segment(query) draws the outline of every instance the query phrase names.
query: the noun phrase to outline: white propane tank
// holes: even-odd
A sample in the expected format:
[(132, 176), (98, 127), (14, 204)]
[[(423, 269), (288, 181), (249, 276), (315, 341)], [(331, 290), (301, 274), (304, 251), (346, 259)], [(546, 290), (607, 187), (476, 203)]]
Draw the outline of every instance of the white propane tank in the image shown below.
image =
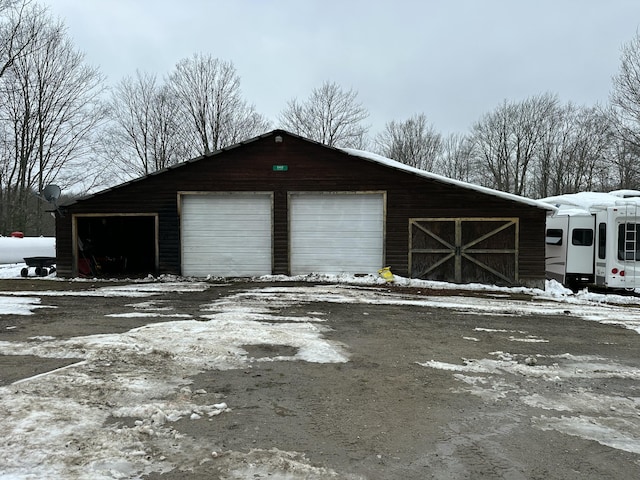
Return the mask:
[(24, 263), (24, 257), (56, 257), (55, 246), (55, 237), (24, 237), (18, 232), (14, 232), (10, 237), (0, 236), (0, 264)]

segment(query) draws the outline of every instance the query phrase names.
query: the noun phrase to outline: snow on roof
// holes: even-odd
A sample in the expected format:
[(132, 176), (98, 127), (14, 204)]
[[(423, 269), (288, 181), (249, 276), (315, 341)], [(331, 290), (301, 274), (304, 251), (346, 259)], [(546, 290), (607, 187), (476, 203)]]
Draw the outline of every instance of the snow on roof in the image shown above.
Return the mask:
[(583, 212), (589, 212), (593, 209), (610, 207), (620, 205), (635, 205), (640, 206), (640, 196), (634, 196), (632, 193), (634, 192), (640, 195), (640, 192), (628, 190), (619, 190), (610, 193), (600, 192), (581, 192), (548, 197), (541, 200), (542, 201), (556, 206), (564, 211), (581, 209)]
[(618, 196), (623, 198), (636, 197), (640, 197), (640, 191), (636, 190), (623, 189), (621, 190), (617, 190), (609, 192), (611, 195)]
[(526, 204), (547, 210), (557, 210), (554, 206), (548, 203), (485, 187), (453, 179), (416, 168), (371, 152), (348, 148), (337, 148), (350, 155), (360, 157), (380, 164), (385, 166), (417, 175), (422, 177), (431, 179), (439, 182), (457, 186), (504, 199)]

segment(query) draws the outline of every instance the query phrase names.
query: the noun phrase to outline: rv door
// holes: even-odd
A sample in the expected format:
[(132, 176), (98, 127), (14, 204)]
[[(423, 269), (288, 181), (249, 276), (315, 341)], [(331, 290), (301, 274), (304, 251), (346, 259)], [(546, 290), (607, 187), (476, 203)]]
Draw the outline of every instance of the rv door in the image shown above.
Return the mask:
[(555, 214), (547, 217), (545, 241), (546, 245), (545, 252), (545, 262), (546, 278), (555, 280), (565, 285), (567, 248), (568, 216)]
[(567, 250), (566, 273), (566, 284), (570, 286), (575, 287), (594, 283), (595, 227), (595, 218), (592, 214), (569, 215), (569, 229)]
[(607, 285), (607, 272), (609, 268), (608, 262), (615, 254), (612, 245), (616, 233), (612, 230), (612, 225), (609, 224), (609, 215), (607, 209), (603, 209), (596, 212), (595, 216), (596, 220), (596, 237), (595, 260), (595, 285), (603, 287)]

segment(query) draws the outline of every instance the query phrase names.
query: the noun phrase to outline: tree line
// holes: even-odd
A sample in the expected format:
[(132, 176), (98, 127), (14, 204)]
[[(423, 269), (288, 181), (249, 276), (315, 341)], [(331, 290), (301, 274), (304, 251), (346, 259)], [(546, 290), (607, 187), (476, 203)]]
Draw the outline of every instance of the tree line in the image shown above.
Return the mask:
[(51, 231), (51, 221), (43, 221), (43, 202), (36, 196), (47, 184), (56, 183), (64, 189), (87, 191), (142, 176), (194, 157), (204, 155), (278, 127), (330, 146), (366, 150), (443, 176), (533, 198), (587, 190), (640, 189), (640, 33), (621, 49), (620, 70), (614, 75), (609, 105), (583, 106), (563, 102), (555, 95), (546, 92), (520, 101), (506, 101), (477, 120), (468, 131), (445, 136), (438, 132), (423, 112), (412, 113), (407, 119), (388, 121), (381, 132), (372, 132), (366, 122), (370, 113), (358, 99), (357, 92), (327, 80), (311, 91), (306, 99), (291, 98), (275, 120), (264, 117), (242, 94), (241, 79), (232, 63), (202, 52), (181, 60), (164, 76), (138, 71), (109, 89), (100, 69), (87, 65), (83, 54), (72, 44), (64, 24), (33, 0), (0, 0), (0, 235), (17, 229), (33, 235)]

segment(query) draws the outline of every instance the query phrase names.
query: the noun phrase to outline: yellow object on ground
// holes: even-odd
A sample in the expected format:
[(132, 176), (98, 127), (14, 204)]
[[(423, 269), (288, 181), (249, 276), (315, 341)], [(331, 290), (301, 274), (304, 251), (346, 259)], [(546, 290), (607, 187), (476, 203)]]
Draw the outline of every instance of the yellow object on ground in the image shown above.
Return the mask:
[(378, 271), (379, 275), (385, 279), (388, 283), (394, 282), (394, 278), (393, 274), (390, 269), (390, 267), (384, 267)]

